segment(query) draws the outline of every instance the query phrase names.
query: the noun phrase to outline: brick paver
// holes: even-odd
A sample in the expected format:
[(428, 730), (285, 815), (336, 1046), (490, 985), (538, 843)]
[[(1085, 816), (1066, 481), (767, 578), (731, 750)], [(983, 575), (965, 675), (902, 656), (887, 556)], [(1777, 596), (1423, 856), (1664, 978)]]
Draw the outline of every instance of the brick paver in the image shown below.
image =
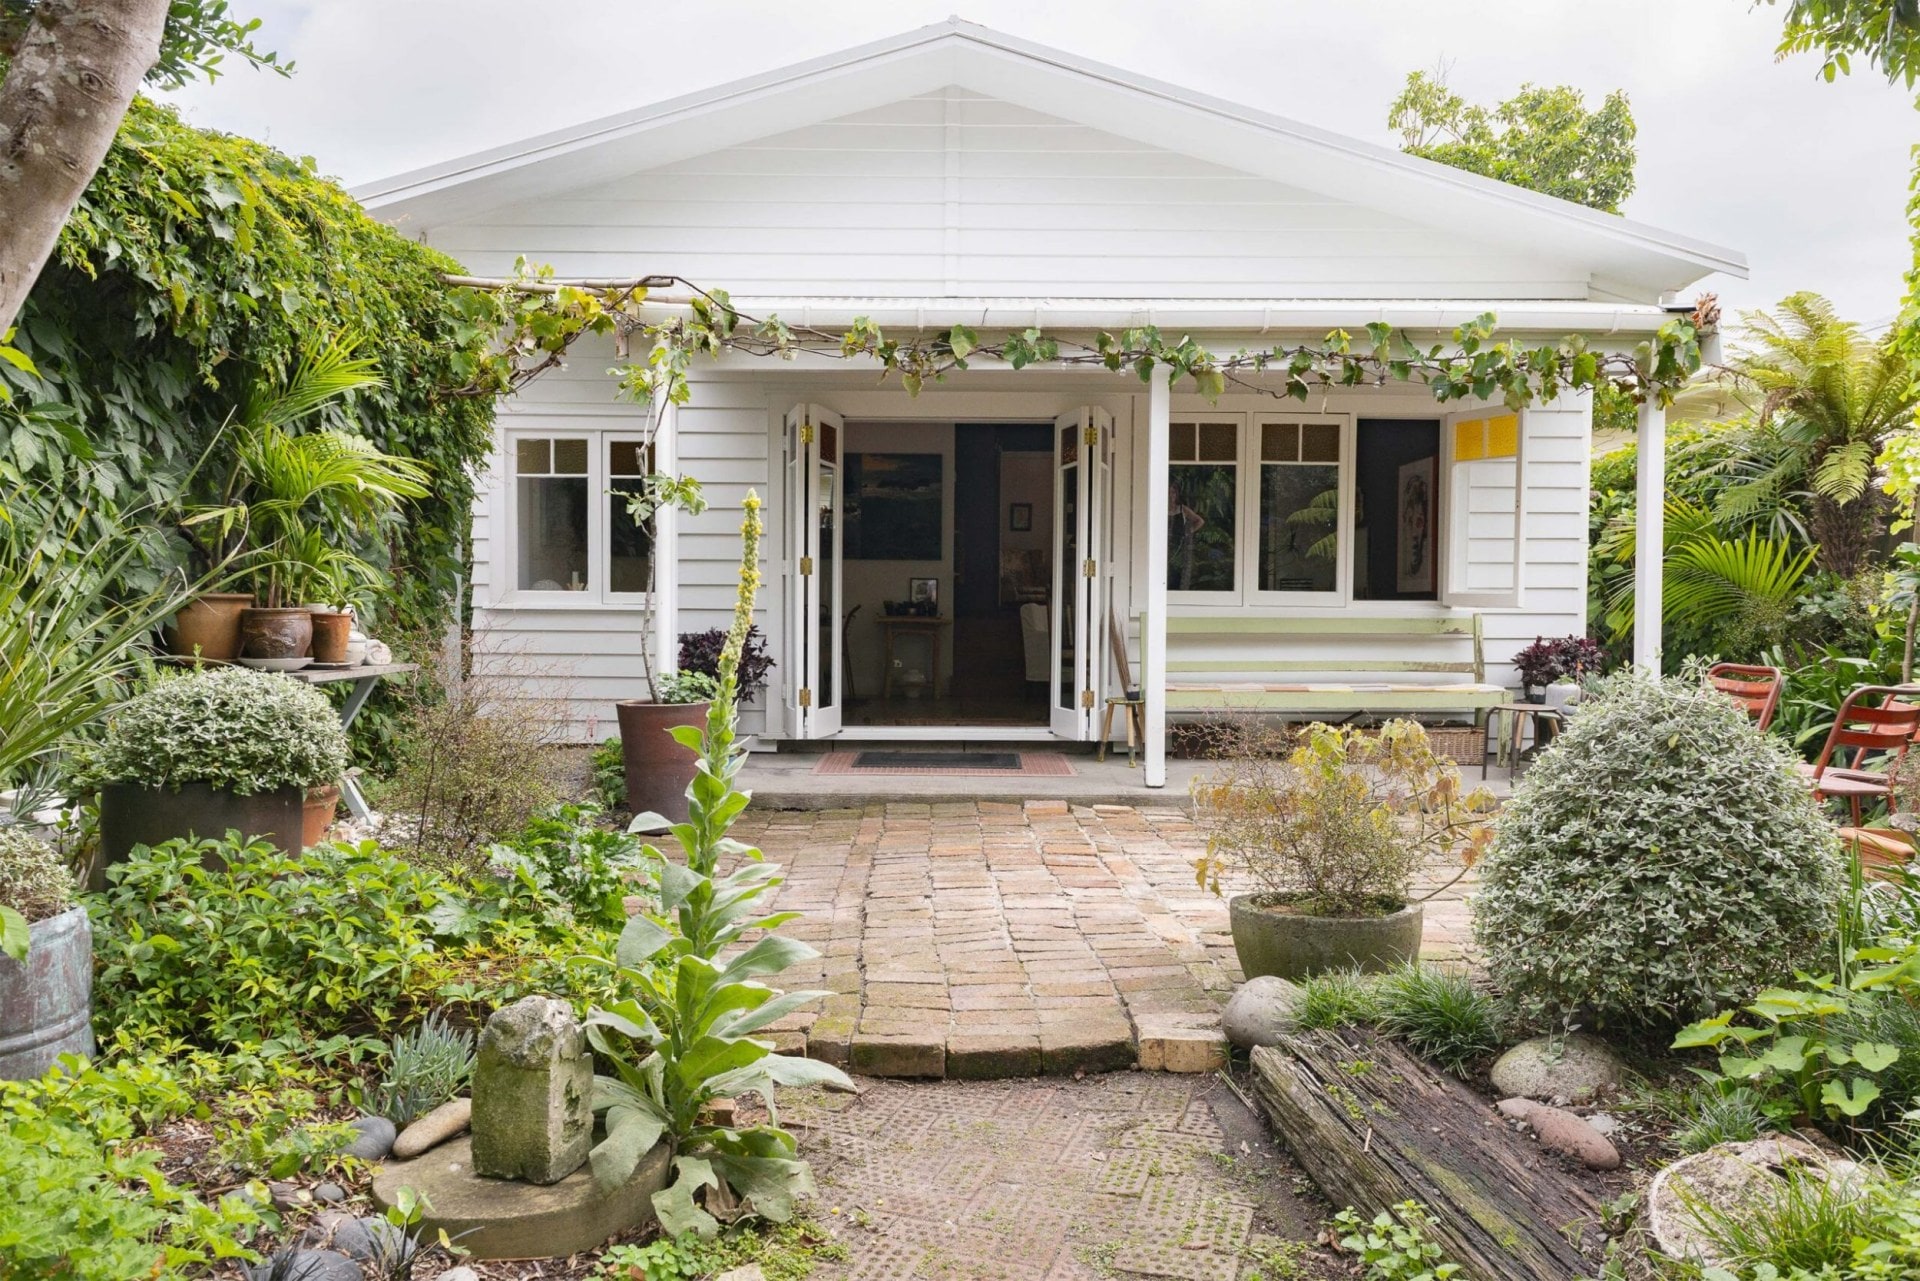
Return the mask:
[[(861, 809), (748, 812), (735, 831), (787, 869), (773, 906), (804, 914), (783, 931), (812, 943), (823, 956), (782, 976), (788, 987), (818, 987), (832, 992), (822, 1006), (774, 1025), (787, 1047), (879, 1077), (997, 1078), (1138, 1066), (1180, 1072), (1209, 1071), (1225, 1055), (1217, 1013), (1239, 978), (1223, 901), (1195, 884), (1192, 863), (1205, 841), (1182, 808), (968, 801), (878, 803)], [(1457, 887), (1446, 901), (1428, 906), (1428, 951), (1458, 958), (1466, 943), (1465, 914)]]

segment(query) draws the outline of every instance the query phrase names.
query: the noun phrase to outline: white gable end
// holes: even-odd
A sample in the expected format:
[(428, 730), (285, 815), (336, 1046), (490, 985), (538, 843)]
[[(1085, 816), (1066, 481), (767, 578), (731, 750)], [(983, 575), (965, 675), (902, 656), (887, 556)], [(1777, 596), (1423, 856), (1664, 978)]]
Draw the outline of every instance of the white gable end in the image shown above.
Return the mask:
[(437, 227), (430, 239), (478, 272), (501, 272), (521, 253), (566, 275), (608, 277), (671, 273), (747, 296), (1175, 298), (1443, 298), (1586, 299), (1587, 274), (1567, 264), (1540, 261), (1378, 210), (1103, 132), (958, 88), (947, 89)]

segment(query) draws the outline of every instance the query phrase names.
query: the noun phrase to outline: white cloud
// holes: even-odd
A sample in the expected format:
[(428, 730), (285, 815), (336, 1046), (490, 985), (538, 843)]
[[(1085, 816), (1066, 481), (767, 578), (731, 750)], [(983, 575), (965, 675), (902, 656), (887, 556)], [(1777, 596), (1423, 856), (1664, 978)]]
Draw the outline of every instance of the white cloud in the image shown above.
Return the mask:
[[(1753, 280), (1715, 282), (1730, 308), (1762, 306), (1795, 289), (1818, 289), (1859, 320), (1884, 321), (1897, 308), (1907, 253), (1904, 214), (1909, 145), (1920, 133), (1911, 97), (1869, 75), (1825, 85), (1812, 58), (1773, 62), (1780, 9), (1723, 0), (1364, 0), (1334, 5), (1289, 0), (1049, 0), (972, 0), (962, 15), (997, 29), (1356, 136), (1390, 143), (1385, 111), (1408, 70), (1446, 64), (1453, 87), (1479, 101), (1507, 97), (1522, 81), (1575, 84), (1595, 99), (1616, 87), (1629, 91), (1639, 129), (1639, 186), (1626, 211), (1635, 218), (1745, 250)], [(238, 6), (263, 18), (262, 41), (300, 64), (290, 80), (240, 70), (175, 98), (195, 123), (260, 137), (355, 183), (943, 20), (959, 0), (700, 3), (676, 7), (606, 0), (263, 0)]]

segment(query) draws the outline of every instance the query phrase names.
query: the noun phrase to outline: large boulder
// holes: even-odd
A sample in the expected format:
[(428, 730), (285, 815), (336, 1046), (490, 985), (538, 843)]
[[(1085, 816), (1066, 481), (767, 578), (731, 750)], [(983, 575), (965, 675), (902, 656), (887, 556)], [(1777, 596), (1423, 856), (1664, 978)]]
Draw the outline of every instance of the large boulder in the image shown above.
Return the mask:
[(1300, 985), (1276, 976), (1261, 976), (1249, 980), (1235, 992), (1222, 1013), (1222, 1027), (1229, 1041), (1241, 1049), (1277, 1045), (1281, 1036), (1298, 1029), (1298, 1013), (1305, 994)]
[(1509, 1049), (1496, 1062), (1491, 1071), (1491, 1083), (1501, 1096), (1586, 1103), (1621, 1085), (1624, 1069), (1619, 1059), (1605, 1043), (1587, 1034), (1576, 1033), (1562, 1037), (1542, 1036), (1525, 1041)]
[(1668, 1164), (1654, 1177), (1647, 1194), (1648, 1227), (1658, 1251), (1670, 1258), (1690, 1260), (1704, 1267), (1724, 1266), (1728, 1261), (1718, 1254), (1702, 1223), (1702, 1215), (1739, 1217), (1788, 1194), (1790, 1174), (1858, 1188), (1868, 1176), (1866, 1167), (1826, 1153), (1801, 1139), (1769, 1134), (1753, 1141), (1720, 1145)]

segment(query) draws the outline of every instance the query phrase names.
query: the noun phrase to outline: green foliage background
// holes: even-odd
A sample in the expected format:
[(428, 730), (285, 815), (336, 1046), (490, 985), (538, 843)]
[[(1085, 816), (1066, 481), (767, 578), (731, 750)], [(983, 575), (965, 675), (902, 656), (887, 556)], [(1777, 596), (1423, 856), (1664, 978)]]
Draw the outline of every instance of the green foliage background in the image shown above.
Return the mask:
[[(22, 314), (15, 343), (34, 360), (39, 377), (0, 364), (13, 399), (0, 407), (0, 485), (9, 509), (33, 522), (50, 551), (64, 544), (69, 522), (81, 520), (81, 540), (139, 530), (149, 545), (123, 587), (138, 587), (189, 557), (184, 539), (150, 517), (187, 492), (194, 476), (218, 476), (226, 462), (221, 428), (253, 383), (283, 377), (305, 344), (341, 332), (377, 363), (386, 385), (354, 395), (323, 423), (357, 431), (385, 451), (420, 459), (433, 469), (432, 491), (363, 549), (392, 573), (393, 587), (371, 624), (387, 637), (437, 631), (451, 619), (468, 561), (468, 517), (477, 472), (491, 449), (492, 396), (466, 393), (483, 362), (491, 332), (485, 299), (441, 284), (458, 263), (370, 219), (344, 190), (301, 161), (254, 141), (190, 127), (168, 108), (136, 100)], [(392, 722), (376, 700), (356, 727), (360, 754), (382, 757)]]

